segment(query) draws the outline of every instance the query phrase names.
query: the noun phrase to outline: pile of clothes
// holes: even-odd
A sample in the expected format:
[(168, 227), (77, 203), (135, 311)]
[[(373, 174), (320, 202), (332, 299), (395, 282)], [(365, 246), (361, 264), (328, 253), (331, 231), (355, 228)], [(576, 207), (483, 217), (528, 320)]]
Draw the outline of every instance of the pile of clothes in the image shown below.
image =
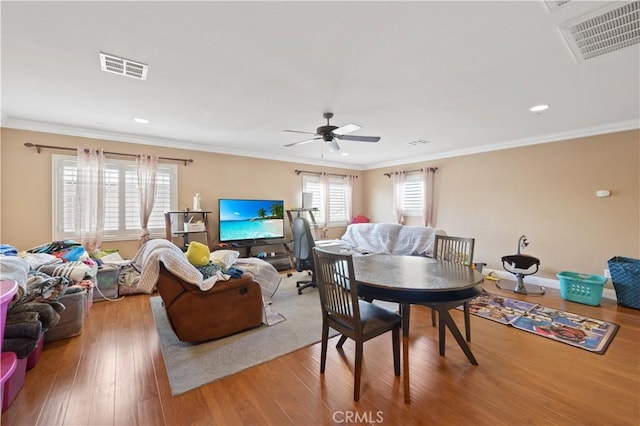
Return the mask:
[(0, 245), (0, 279), (14, 280), (18, 285), (18, 291), (8, 306), (3, 345), (3, 351), (15, 352), (18, 358), (24, 358), (34, 350), (43, 333), (57, 325), (60, 320), (60, 314), (66, 308), (59, 300), (61, 296), (76, 292), (82, 292), (92, 287), (97, 271), (97, 263), (91, 259), (81, 245), (71, 240), (52, 242), (20, 253), (16, 248), (6, 244)]

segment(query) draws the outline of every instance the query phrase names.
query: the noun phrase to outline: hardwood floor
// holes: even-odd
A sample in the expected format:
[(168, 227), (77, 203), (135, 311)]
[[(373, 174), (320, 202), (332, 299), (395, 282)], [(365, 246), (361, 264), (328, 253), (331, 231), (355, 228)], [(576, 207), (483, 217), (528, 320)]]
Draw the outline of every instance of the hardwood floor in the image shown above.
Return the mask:
[[(473, 316), (471, 348), (480, 366), (471, 366), (449, 333), (447, 337), (446, 357), (438, 356), (437, 328), (432, 327), (430, 311), (422, 307), (413, 307), (410, 335), (411, 405), (403, 404), (402, 378), (394, 376), (389, 334), (365, 343), (361, 398), (357, 404), (352, 399), (354, 345), (348, 341), (341, 353), (330, 343), (325, 376), (319, 374), (320, 345), (316, 344), (181, 395), (172, 398), (147, 294), (130, 296), (121, 301), (94, 303), (81, 336), (46, 344), (39, 362), (28, 374), (24, 386), (11, 406), (2, 415), (1, 426), (18, 425), (303, 425), (330, 424), (443, 425), (636, 425), (640, 422), (640, 311), (616, 306), (614, 302), (604, 299), (600, 308), (563, 301), (557, 291), (549, 290), (547, 296), (526, 298), (545, 305), (620, 324), (618, 333), (605, 355), (598, 355)], [(502, 292), (486, 281), (485, 288), (496, 293)], [(462, 314), (456, 311), (453, 318), (462, 326)]]

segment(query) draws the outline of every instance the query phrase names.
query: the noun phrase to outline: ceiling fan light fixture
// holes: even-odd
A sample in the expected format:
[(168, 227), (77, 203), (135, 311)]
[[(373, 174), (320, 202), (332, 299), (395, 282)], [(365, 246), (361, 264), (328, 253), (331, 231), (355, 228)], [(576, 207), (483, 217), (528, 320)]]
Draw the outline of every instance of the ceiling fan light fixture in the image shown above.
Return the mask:
[(340, 150), (340, 147), (335, 139), (331, 140), (332, 141), (327, 142), (329, 151), (332, 152), (336, 152)]

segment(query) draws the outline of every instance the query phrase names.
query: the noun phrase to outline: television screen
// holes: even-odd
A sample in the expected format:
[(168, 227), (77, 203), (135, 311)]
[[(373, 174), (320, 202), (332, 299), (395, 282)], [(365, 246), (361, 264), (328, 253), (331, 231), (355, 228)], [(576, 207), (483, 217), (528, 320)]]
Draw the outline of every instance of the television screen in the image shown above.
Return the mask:
[(271, 239), (284, 237), (284, 200), (261, 200), (239, 199), (219, 199), (219, 242), (234, 241)]

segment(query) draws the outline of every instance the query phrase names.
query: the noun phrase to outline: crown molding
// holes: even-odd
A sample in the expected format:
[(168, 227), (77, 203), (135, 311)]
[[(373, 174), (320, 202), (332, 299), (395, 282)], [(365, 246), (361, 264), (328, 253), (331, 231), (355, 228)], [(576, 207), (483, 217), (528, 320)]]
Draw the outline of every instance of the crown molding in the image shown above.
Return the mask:
[(436, 154), (419, 157), (414, 157), (410, 159), (368, 164), (363, 167), (367, 170), (411, 164), (441, 159), (482, 153), (545, 143), (549, 143), (578, 138), (638, 129), (640, 129), (640, 119), (635, 119), (627, 121), (586, 128), (572, 130), (534, 137), (477, 146), (471, 148), (441, 152)]
[(640, 119), (636, 119), (622, 122), (571, 130), (535, 137), (501, 142), (417, 157), (386, 162), (357, 165), (331, 162), (286, 156), (272, 155), (261, 152), (254, 152), (198, 143), (112, 132), (102, 130), (76, 127), (44, 122), (12, 118), (0, 113), (1, 127), (98, 139), (103, 139), (127, 143), (135, 143), (177, 149), (183, 149), (237, 156), (320, 166), (363, 171), (381, 168), (398, 166), (455, 157), (475, 154), (571, 139), (631, 130), (640, 129)]
[(118, 142), (157, 146), (175, 149), (182, 149), (245, 157), (256, 158), (310, 165), (355, 170), (364, 170), (361, 166), (317, 160), (285, 156), (273, 155), (267, 153), (233, 149), (180, 140), (176, 140), (105, 131), (98, 129), (83, 128), (52, 123), (12, 118), (4, 116), (0, 127), (57, 134), (95, 139), (109, 140)]

